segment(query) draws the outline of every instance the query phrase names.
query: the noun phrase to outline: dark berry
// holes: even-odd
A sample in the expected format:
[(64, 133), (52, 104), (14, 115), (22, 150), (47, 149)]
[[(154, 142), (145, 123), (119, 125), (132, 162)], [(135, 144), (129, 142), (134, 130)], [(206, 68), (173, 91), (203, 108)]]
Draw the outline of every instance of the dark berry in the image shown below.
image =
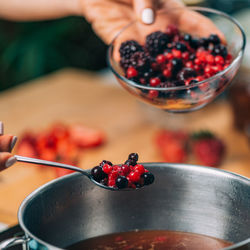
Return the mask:
[(189, 34), (185, 34), (183, 38), (185, 40), (183, 41), (190, 42), (192, 40), (192, 36)]
[(220, 55), (224, 58), (227, 56), (228, 52), (227, 53), (227, 48), (223, 45), (221, 44), (219, 44), (215, 46), (212, 52), (213, 55)]
[(121, 58), (124, 58), (129, 59), (135, 52), (139, 51), (143, 51), (143, 47), (137, 42), (133, 40), (128, 40), (130, 41), (123, 42), (121, 45), (119, 50)]
[(144, 173), (141, 175), (141, 179), (142, 177), (144, 180), (144, 185), (149, 185), (153, 183), (154, 181), (154, 175), (152, 173), (148, 172)]
[(137, 161), (130, 159), (129, 159), (123, 164), (130, 166), (135, 166), (137, 163)]
[(104, 160), (100, 163), (100, 167), (103, 167), (104, 164), (107, 164), (111, 166), (113, 165), (110, 161)]
[(174, 87), (177, 86), (184, 86), (185, 84), (186, 83), (182, 80), (175, 80), (177, 81), (173, 81), (173, 85)]
[(189, 58), (190, 60), (194, 60), (196, 57), (196, 55), (194, 54), (190, 54)]
[(169, 25), (168, 26), (166, 30), (166, 34), (170, 37), (172, 38), (173, 36), (178, 35), (179, 31), (177, 27), (175, 25), (171, 24)]
[(135, 52), (130, 58), (130, 65), (136, 69), (136, 70), (140, 71), (144, 71), (148, 69), (149, 69), (150, 65), (150, 62), (149, 57), (145, 52), (139, 51), (137, 52)]
[(175, 44), (177, 45), (175, 46), (177, 50), (179, 50), (183, 52), (187, 51), (187, 46), (183, 43), (179, 42)]
[(199, 48), (200, 47), (204, 47), (205, 49), (208, 48), (209, 44), (209, 40), (205, 38), (200, 38), (198, 41)]
[(193, 79), (191, 80), (190, 80), (189, 84), (193, 84), (198, 83), (198, 80), (194, 79)]
[(210, 43), (211, 43), (215, 45), (222, 43), (221, 42), (219, 37), (217, 37), (219, 36), (215, 34), (211, 34), (208, 39)]
[(190, 44), (190, 47), (194, 49), (197, 49), (199, 45), (199, 43), (198, 39), (192, 39), (189, 44)]
[(101, 184), (107, 186), (108, 184), (108, 178), (105, 178), (101, 180), (100, 183)]
[(174, 73), (175, 74), (179, 71), (180, 71), (183, 66), (183, 63), (181, 59), (176, 58), (172, 60), (172, 66), (173, 66), (172, 70)]
[(167, 34), (160, 31), (157, 31), (150, 34), (146, 37), (146, 46), (145, 44), (147, 51), (151, 54), (149, 55), (155, 56), (159, 54), (163, 53), (163, 52), (167, 47), (167, 45), (169, 41), (169, 37)]
[(118, 189), (121, 189), (129, 187), (128, 186), (128, 181), (126, 177), (122, 176), (118, 176), (116, 180), (116, 185)]
[(179, 80), (185, 80), (191, 77), (196, 77), (197, 75), (197, 73), (195, 72), (196, 71), (190, 68), (184, 68), (178, 73), (177, 78)]
[(105, 174), (100, 166), (97, 166), (93, 168), (92, 167), (91, 174), (94, 180), (98, 181), (98, 182), (105, 178), (106, 177), (108, 176)]
[(128, 159), (134, 161), (136, 161), (137, 163), (138, 159), (138, 154), (136, 153), (131, 153), (130, 155), (129, 153)]

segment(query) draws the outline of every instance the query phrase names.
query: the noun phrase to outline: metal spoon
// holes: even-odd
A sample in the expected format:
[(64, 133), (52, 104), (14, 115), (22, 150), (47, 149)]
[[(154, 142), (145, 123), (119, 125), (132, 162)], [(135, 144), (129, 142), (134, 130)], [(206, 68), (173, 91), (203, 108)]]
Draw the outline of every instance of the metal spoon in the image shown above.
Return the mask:
[(110, 190), (116, 191), (121, 189), (107, 186), (100, 183), (94, 180), (91, 174), (87, 171), (82, 169), (75, 166), (70, 165), (56, 162), (49, 161), (37, 159), (35, 158), (26, 157), (17, 155), (15, 155), (16, 160), (20, 162), (30, 163), (39, 165), (43, 165), (47, 166), (56, 167), (67, 169), (82, 173), (82, 174), (86, 176), (94, 183), (100, 187)]

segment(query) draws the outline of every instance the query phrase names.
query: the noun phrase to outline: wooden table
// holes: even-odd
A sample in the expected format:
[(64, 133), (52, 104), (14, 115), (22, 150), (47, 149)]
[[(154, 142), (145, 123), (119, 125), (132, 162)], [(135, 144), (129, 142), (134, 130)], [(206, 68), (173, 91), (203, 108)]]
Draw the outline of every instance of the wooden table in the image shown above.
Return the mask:
[[(250, 157), (247, 139), (233, 128), (233, 120), (230, 105), (225, 101), (217, 101), (200, 111), (187, 115), (187, 117), (179, 116), (175, 118), (167, 115), (165, 112), (152, 109), (138, 103), (136, 99), (125, 91), (112, 79), (103, 78), (97, 75), (82, 71), (70, 69), (66, 69), (4, 92), (0, 94), (0, 118), (4, 123), (6, 133), (21, 135), (23, 131), (30, 129), (36, 131), (46, 128), (56, 121), (61, 121), (69, 124), (79, 122), (87, 126), (105, 130), (108, 139), (106, 144), (99, 148), (84, 151), (80, 166), (84, 168), (90, 168), (104, 159), (117, 163), (123, 162), (130, 152), (139, 152), (141, 162), (163, 161), (153, 143), (155, 132), (162, 126), (167, 127), (171, 126), (171, 119), (177, 119), (180, 124), (189, 130), (210, 129), (218, 134), (227, 143), (227, 156), (223, 163), (222, 168), (231, 171), (250, 177)], [(27, 195), (40, 186), (56, 177), (53, 169), (48, 168), (44, 169), (18, 163), (12, 167), (0, 173), (0, 221), (9, 225), (17, 224), (17, 211), (20, 204)]]

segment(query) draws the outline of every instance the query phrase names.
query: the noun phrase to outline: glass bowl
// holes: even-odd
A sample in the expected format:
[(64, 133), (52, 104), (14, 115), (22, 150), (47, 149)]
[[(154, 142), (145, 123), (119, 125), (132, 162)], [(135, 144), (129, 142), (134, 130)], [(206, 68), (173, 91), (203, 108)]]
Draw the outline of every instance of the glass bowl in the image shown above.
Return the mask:
[[(225, 69), (219, 72), (211, 77), (197, 83), (194, 83), (187, 86), (165, 87), (152, 87), (139, 84), (126, 78), (122, 69), (119, 64), (119, 58), (117, 55), (122, 41), (135, 39), (134, 34), (132, 31), (139, 27), (139, 21), (134, 21), (122, 29), (113, 40), (109, 46), (108, 51), (108, 65), (120, 84), (129, 92), (141, 100), (156, 107), (169, 112), (173, 112), (177, 113), (194, 111), (203, 107), (209, 103), (225, 90), (237, 72), (241, 63), (246, 41), (245, 35), (243, 30), (237, 21), (230, 16), (222, 12), (208, 8), (198, 7), (186, 7), (191, 10), (200, 13), (213, 21), (217, 27), (225, 36), (227, 43), (227, 48), (230, 52), (232, 56), (231, 64)], [(180, 9), (174, 9), (170, 10), (162, 10), (157, 13), (157, 18), (162, 18), (167, 15), (171, 15), (175, 12), (180, 11)], [(158, 30), (163, 31), (167, 28), (158, 27), (155, 24), (151, 29), (150, 33)], [(137, 42), (141, 43), (150, 32), (140, 35), (142, 40)], [(183, 31), (177, 26), (181, 32)]]

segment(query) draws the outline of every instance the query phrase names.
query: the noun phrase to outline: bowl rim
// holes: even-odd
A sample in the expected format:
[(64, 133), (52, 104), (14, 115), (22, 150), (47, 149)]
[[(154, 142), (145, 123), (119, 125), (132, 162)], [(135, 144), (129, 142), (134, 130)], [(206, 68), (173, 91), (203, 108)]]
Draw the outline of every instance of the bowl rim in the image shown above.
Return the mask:
[[(244, 31), (242, 27), (238, 21), (236, 19), (229, 15), (224, 12), (210, 8), (204, 7), (193, 6), (191, 7), (184, 7), (189, 9), (190, 10), (199, 11), (203, 11), (209, 13), (213, 13), (222, 16), (236, 25), (240, 31), (242, 39), (242, 45), (237, 55), (227, 68), (226, 68), (212, 76), (196, 83), (191, 84), (187, 86), (183, 85), (184, 86), (168, 87), (156, 87), (146, 86), (142, 85), (130, 80), (118, 73), (112, 65), (113, 58), (112, 57), (112, 52), (114, 43), (121, 33), (125, 31), (128, 28), (137, 22), (139, 22), (136, 20), (131, 22), (121, 29), (116, 35), (108, 46), (107, 55), (106, 57), (108, 66), (117, 78), (118, 78), (124, 82), (128, 83), (131, 87), (137, 87), (135, 88), (150, 90), (165, 91), (172, 90), (170, 91), (177, 90), (183, 90), (187, 89), (187, 90), (200, 85), (209, 81), (212, 81), (219, 78), (220, 77), (230, 70), (242, 57), (245, 49), (246, 43), (246, 36)], [(165, 12), (176, 10), (183, 9), (183, 7), (178, 7), (180, 8), (174, 8), (170, 10), (160, 10), (159, 13), (167, 13)]]
[[(61, 182), (66, 182), (73, 178), (77, 176), (82, 176), (82, 173), (73, 173), (57, 178), (48, 182), (36, 189), (32, 192), (24, 199), (19, 207), (18, 212), (18, 220), (21, 227), (25, 233), (27, 242), (32, 239), (41, 244), (49, 249), (56, 250), (60, 250), (64, 249), (55, 246), (41, 239), (36, 236), (26, 227), (23, 216), (25, 210), (29, 202), (33, 200), (38, 194), (50, 188), (51, 185), (55, 185)], [(154, 162), (144, 162), (140, 163), (147, 167), (172, 168), (187, 168), (193, 171), (200, 171), (204, 173), (212, 173), (220, 175), (224, 175), (229, 178), (234, 178), (250, 187), (250, 178), (243, 176), (242, 175), (225, 170), (212, 167), (203, 166), (199, 165), (188, 164), (178, 163)], [(245, 246), (245, 244), (250, 244), (250, 237), (233, 245), (222, 249), (223, 250), (233, 250), (239, 248), (237, 247)], [(107, 192), (113, 192), (115, 191), (104, 189)], [(91, 171), (91, 168), (86, 171)]]

